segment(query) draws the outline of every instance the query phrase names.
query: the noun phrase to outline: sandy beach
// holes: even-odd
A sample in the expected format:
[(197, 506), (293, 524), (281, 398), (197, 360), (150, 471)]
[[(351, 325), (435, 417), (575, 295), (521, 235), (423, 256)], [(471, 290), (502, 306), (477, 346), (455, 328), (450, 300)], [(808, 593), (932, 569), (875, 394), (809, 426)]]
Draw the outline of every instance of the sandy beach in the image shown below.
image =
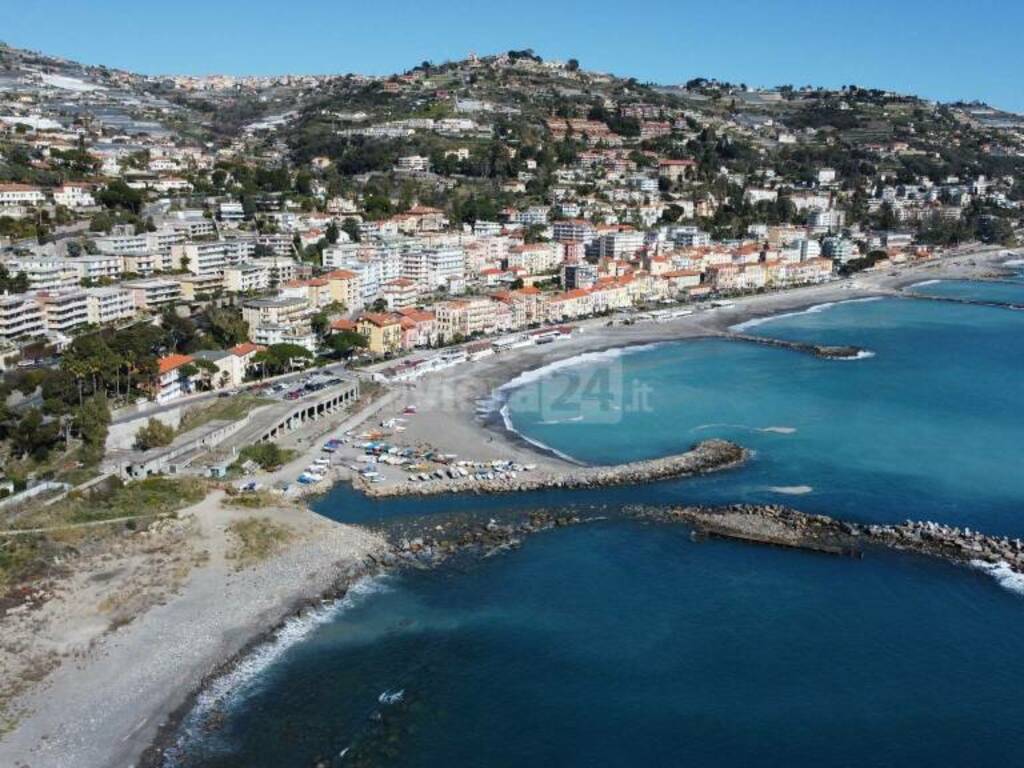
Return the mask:
[[(295, 533), (284, 551), (240, 570), (230, 558), (229, 524), (254, 512), (222, 506), (223, 492), (213, 492), (202, 503), (181, 512), (162, 534), (168, 546), (125, 546), (125, 552), (76, 566), (77, 572), (37, 611), (2, 617), (0, 662), (38, 664), (40, 682), (17, 697), (18, 724), (0, 739), (0, 765), (86, 768), (134, 765), (165, 722), (209, 676), (303, 604), (322, 595), (360, 571), (368, 555), (381, 553), (388, 545), (377, 533), (320, 518), (299, 502), (257, 511)], [(537, 472), (565, 472), (577, 465), (535, 447), (504, 429), (494, 415), (481, 419), (479, 406), (494, 390), (523, 373), (583, 354), (634, 345), (723, 335), (739, 323), (830, 302), (897, 294), (906, 286), (929, 279), (990, 276), (1004, 258), (1001, 249), (974, 249), (942, 259), (810, 287), (736, 299), (731, 306), (701, 311), (667, 322), (609, 326), (607, 319), (580, 322), (573, 337), (548, 345), (526, 347), (428, 375), (414, 382), (396, 385), (358, 412), (330, 425), (326, 431), (359, 433), (397, 417), (406, 419), (388, 441), (404, 446), (426, 446), (477, 461), (505, 460), (535, 465)], [(321, 434), (304, 437), (298, 457), (276, 473), (262, 473), (257, 479), (266, 485), (290, 481), (320, 452)], [(112, 594), (140, 581), (146, 585), (123, 618), (99, 608)], [(344, 468), (362, 452), (350, 445), (336, 455)], [(406, 472), (389, 466), (385, 482), (405, 482)]]
[[(537, 465), (539, 472), (561, 472), (574, 465), (509, 433), (495, 415), (483, 419), (478, 411), (481, 402), (489, 400), (493, 391), (520, 375), (583, 354), (636, 345), (718, 336), (739, 324), (826, 303), (900, 294), (904, 287), (929, 279), (966, 279), (990, 275), (1004, 259), (1002, 248), (973, 248), (956, 255), (879, 272), (862, 273), (853, 278), (779, 292), (736, 298), (731, 306), (705, 310), (669, 321), (609, 326), (607, 318), (579, 322), (572, 337), (552, 344), (521, 348), (426, 375), (413, 382), (394, 385), (395, 398), (373, 418), (377, 424), (392, 418), (402, 418), (403, 432), (389, 436), (387, 441), (406, 446), (428, 445), (440, 451), (476, 461), (505, 460)], [(402, 482), (405, 474), (392, 468), (380, 468), (387, 482)], [(415, 416), (402, 413), (407, 406), (415, 407)], [(756, 328), (746, 331), (756, 335)]]

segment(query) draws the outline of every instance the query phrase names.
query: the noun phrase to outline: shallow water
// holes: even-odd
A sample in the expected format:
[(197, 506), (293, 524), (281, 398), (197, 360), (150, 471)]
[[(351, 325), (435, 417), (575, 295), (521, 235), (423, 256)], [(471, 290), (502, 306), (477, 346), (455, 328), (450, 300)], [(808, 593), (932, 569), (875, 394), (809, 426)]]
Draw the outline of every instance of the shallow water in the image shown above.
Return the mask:
[(926, 281), (910, 287), (910, 292), (926, 296), (932, 296), (995, 302), (1020, 305), (1024, 303), (1024, 275), (1004, 281), (982, 281), (948, 280)]
[[(692, 543), (685, 527), (615, 519), (536, 535), (517, 552), (374, 581), (378, 591), (325, 611), (254, 657), (256, 663), (190, 719), (176, 764), (203, 766), (449, 765), (785, 765), (862, 766), (1017, 763), (1024, 744), (1024, 724), (1016, 713), (1024, 672), (1019, 651), (1024, 609), (1019, 578), (874, 550), (861, 561), (723, 542)], [(371, 501), (340, 487), (317, 502), (317, 510), (337, 519), (366, 522), (456, 512), (483, 516), (539, 506), (612, 508), (630, 503), (774, 501), (854, 519), (931, 518), (998, 532), (1023, 533), (1024, 465), (1024, 313), (911, 299), (841, 304), (760, 324), (755, 332), (802, 341), (860, 345), (876, 354), (858, 361), (829, 361), (786, 350), (722, 341), (673, 343), (558, 369), (552, 377), (532, 376), (508, 397), (509, 417), (522, 433), (590, 462), (624, 461), (676, 452), (707, 436), (729, 437), (757, 450), (755, 459), (741, 470), (635, 488)], [(214, 703), (226, 714), (214, 734), (197, 729)]]

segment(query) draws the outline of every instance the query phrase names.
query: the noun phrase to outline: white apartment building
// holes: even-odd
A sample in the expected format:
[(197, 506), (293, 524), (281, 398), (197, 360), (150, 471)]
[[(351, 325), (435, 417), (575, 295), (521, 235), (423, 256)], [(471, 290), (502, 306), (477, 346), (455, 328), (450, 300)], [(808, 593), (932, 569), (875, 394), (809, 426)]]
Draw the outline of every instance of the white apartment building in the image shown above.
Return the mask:
[(710, 234), (699, 229), (693, 226), (681, 226), (670, 229), (670, 237), (673, 243), (678, 247), (705, 247), (711, 245), (711, 239)]
[(88, 187), (84, 185), (65, 184), (61, 187), (55, 189), (52, 194), (54, 203), (68, 208), (91, 207), (97, 204)]
[(116, 280), (121, 276), (123, 263), (121, 258), (113, 255), (93, 254), (86, 254), (73, 258), (67, 258), (63, 260), (68, 267), (75, 270), (80, 280), (98, 281), (103, 279)]
[(132, 317), (135, 313), (135, 305), (131, 291), (119, 286), (110, 286), (84, 289), (88, 303), (88, 323), (98, 325), (117, 322)]
[(24, 184), (9, 183), (0, 185), (0, 207), (8, 207), (42, 205), (45, 201), (45, 197), (40, 188)]
[(404, 156), (399, 158), (396, 164), (396, 170), (404, 172), (428, 172), (430, 169), (430, 162), (428, 157), (417, 155)]
[(268, 272), (268, 277), (270, 284), (281, 284), (291, 280), (295, 279), (297, 272), (296, 267), (296, 263), (293, 259), (277, 256), (267, 257), (252, 259), (249, 263), (265, 268)]
[(812, 230), (819, 233), (824, 232), (834, 232), (842, 229), (845, 223), (845, 212), (838, 209), (816, 209), (811, 211), (808, 217), (808, 223)]
[(69, 334), (75, 329), (87, 324), (89, 320), (88, 296), (80, 288), (60, 291), (42, 291), (35, 294), (35, 299), (41, 310), (44, 327), (47, 332), (56, 332)]
[(174, 245), (180, 245), (186, 241), (186, 233), (182, 230), (175, 229), (170, 227), (161, 227), (157, 231), (138, 234), (128, 233), (113, 234), (95, 238), (95, 242), (99, 252), (118, 255), (139, 255), (156, 252), (165, 253), (169, 252)]
[(409, 251), (401, 254), (401, 277), (412, 281), (426, 291), (430, 291), (465, 278), (465, 253), (461, 247), (441, 247)]
[(237, 265), (253, 257), (255, 250), (255, 241), (238, 239), (198, 243), (191, 243), (175, 246), (171, 248), (172, 257), (179, 258), (181, 263), (193, 274), (203, 276), (223, 273), (228, 267)]
[(136, 309), (147, 310), (154, 310), (167, 305), (172, 304), (181, 298), (181, 285), (175, 280), (154, 278), (143, 280), (132, 281), (122, 284), (131, 293), (133, 302)]
[(525, 209), (517, 211), (513, 214), (512, 219), (515, 223), (521, 224), (525, 226), (544, 225), (548, 224), (549, 210), (546, 206), (531, 206)]
[(16, 294), (0, 296), (0, 338), (11, 339), (40, 335), (45, 332), (45, 328), (42, 309), (33, 296), (26, 294)]
[(595, 227), (589, 222), (585, 220), (573, 219), (563, 221), (557, 221), (552, 224), (553, 234), (553, 239), (560, 242), (580, 242), (587, 243), (593, 241), (597, 235)]
[(224, 270), (224, 288), (229, 291), (238, 292), (265, 291), (270, 287), (270, 271), (268, 267), (257, 263), (243, 263), (236, 266), (229, 267)]
[(45, 291), (54, 291), (78, 286), (79, 279), (77, 271), (68, 267), (64, 259), (45, 256), (26, 256), (13, 259), (7, 262), (6, 266), (10, 274), (14, 275), (24, 273), (29, 283), (30, 290)]
[(631, 259), (645, 244), (644, 232), (629, 230), (623, 230), (602, 235), (599, 241), (599, 256), (603, 258), (622, 259)]

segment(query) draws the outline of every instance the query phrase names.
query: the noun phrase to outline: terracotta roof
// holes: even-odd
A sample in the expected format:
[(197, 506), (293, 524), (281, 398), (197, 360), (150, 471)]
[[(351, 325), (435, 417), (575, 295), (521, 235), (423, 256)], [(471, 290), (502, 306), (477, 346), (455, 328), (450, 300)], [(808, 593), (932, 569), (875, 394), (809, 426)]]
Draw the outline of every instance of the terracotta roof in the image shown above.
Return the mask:
[(187, 364), (192, 363), (194, 358), (188, 355), (172, 354), (158, 359), (159, 371), (160, 374), (164, 374)]
[(264, 345), (260, 345), (250, 342), (244, 342), (229, 349), (230, 354), (241, 357), (256, 352), (261, 351), (265, 349)]

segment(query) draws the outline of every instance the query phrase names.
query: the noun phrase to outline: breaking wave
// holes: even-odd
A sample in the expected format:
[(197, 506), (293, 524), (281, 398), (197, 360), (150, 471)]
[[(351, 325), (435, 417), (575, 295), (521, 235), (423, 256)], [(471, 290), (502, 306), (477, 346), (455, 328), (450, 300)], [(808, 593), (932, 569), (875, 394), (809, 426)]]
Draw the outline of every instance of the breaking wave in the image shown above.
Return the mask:
[(1020, 595), (1024, 596), (1024, 575), (1015, 571), (1004, 561), (993, 563), (974, 559), (969, 565), (988, 574), (1003, 588)]
[(804, 485), (796, 485), (794, 486), (776, 486), (768, 487), (767, 490), (776, 494), (791, 495), (804, 495), (810, 493), (814, 490), (812, 486)]
[(864, 303), (878, 301), (884, 298), (880, 296), (871, 296), (823, 303), (812, 306), (802, 310), (753, 318), (730, 327), (731, 332), (741, 331), (758, 326), (762, 324), (785, 318), (809, 314), (817, 314), (839, 305), (854, 303)]
[[(291, 648), (322, 626), (329, 623), (342, 613), (374, 595), (389, 591), (386, 575), (364, 577), (355, 582), (343, 597), (326, 603), (317, 609), (289, 619), (269, 638), (239, 660), (229, 671), (210, 682), (196, 698), (193, 708), (186, 718), (178, 742), (179, 746), (204, 736), (204, 723), (213, 713), (241, 700), (254, 690), (265, 671), (279, 660)], [(171, 748), (164, 766), (177, 766), (176, 749)]]

